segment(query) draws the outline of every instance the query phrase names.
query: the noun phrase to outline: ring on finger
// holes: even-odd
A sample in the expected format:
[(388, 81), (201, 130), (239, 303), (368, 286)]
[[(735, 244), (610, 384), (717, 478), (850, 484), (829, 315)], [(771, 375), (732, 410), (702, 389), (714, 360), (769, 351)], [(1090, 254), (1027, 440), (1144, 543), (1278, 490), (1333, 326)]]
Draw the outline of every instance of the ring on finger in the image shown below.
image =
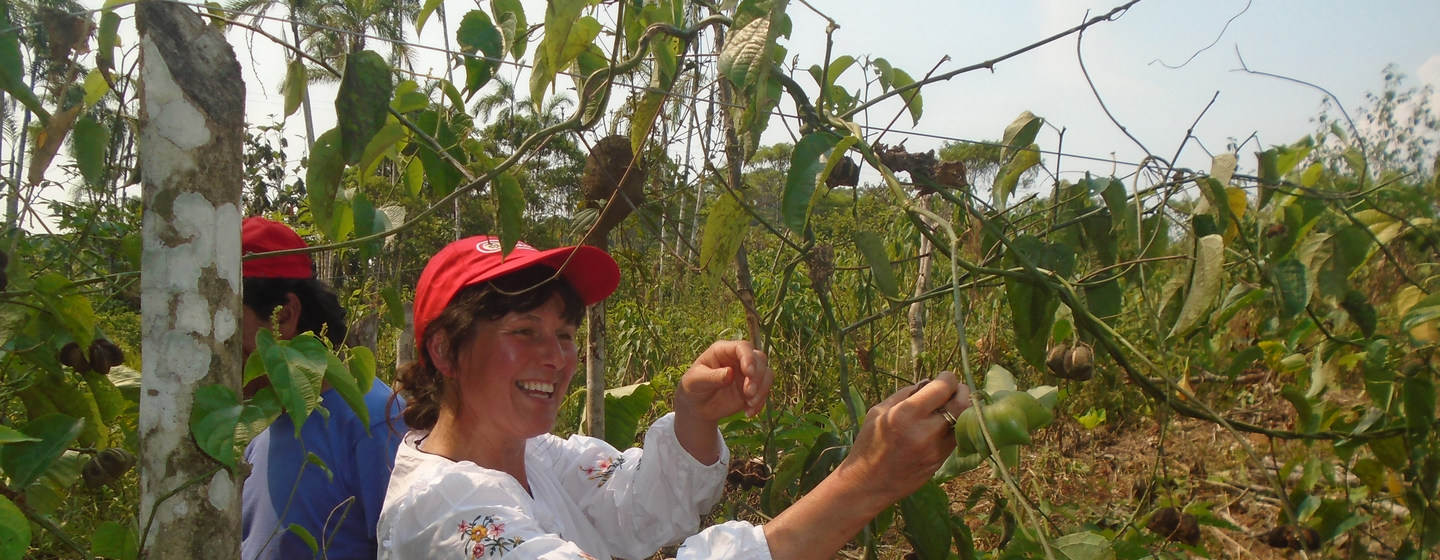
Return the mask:
[(939, 412), (940, 412), (948, 424), (952, 427), (957, 423), (957, 417), (953, 414), (946, 408), (941, 408)]

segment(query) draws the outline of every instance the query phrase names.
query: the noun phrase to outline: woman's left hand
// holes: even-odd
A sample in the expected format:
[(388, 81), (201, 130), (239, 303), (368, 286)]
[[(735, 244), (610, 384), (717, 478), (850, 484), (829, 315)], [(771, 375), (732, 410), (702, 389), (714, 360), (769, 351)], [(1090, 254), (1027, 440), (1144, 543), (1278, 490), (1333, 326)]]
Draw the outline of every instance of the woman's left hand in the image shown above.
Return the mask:
[(677, 414), (714, 422), (742, 411), (751, 416), (759, 413), (764, 406), (773, 380), (773, 372), (768, 365), (768, 357), (761, 351), (756, 349), (747, 341), (719, 341), (713, 344), (694, 361), (678, 383), (674, 399), (674, 408)]

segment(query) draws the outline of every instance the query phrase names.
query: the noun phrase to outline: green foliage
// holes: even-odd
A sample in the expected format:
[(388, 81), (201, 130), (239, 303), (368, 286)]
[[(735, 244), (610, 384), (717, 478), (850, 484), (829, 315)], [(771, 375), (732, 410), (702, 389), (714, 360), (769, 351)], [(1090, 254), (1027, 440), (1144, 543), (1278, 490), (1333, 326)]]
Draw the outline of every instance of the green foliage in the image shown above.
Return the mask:
[[(344, 59), (336, 127), (305, 148), (304, 171), (290, 166), (280, 129), (262, 127), (246, 148), (248, 211), (280, 216), (332, 243), (401, 230), (385, 240), (329, 249), (319, 261), (354, 313), (380, 308), (392, 327), (404, 324), (403, 302), (426, 258), (451, 238), (483, 232), (544, 247), (575, 242), (584, 154), (592, 133), (624, 133), (654, 168), (639, 219), (616, 230), (614, 252), (627, 278), (608, 306), (610, 363), (606, 439), (631, 443), (644, 420), (662, 412), (684, 357), (713, 339), (744, 336), (753, 321), (779, 375), (767, 414), (723, 424), (732, 451), (761, 458), (775, 473), (758, 497), (760, 511), (773, 516), (810, 490), (845, 458), (857, 426), (852, 416), (917, 375), (1010, 366), (984, 378), (987, 420), (960, 429), (976, 453), (954, 456), (931, 484), (876, 521), (858, 543), (874, 556), (882, 543), (908, 542), (920, 558), (1014, 557), (1139, 558), (1173, 553), (1162, 537), (1047, 499), (1048, 480), (996, 481), (967, 495), (949, 495), (939, 482), (1001, 461), (1017, 474), (1046, 449), (1019, 449), (1055, 416), (1097, 431), (1127, 429), (1143, 414), (1168, 427), (1172, 412), (1237, 430), (1233, 454), (1244, 460), (1289, 453), (1303, 485), (1271, 493), (1293, 511), (1283, 521), (1314, 527), (1326, 544), (1381, 539), (1400, 556), (1433, 552), (1440, 518), (1434, 502), (1440, 453), (1434, 438), (1440, 321), (1433, 270), (1436, 184), (1428, 96), (1391, 72), (1354, 131), (1323, 115), (1318, 135), (1256, 154), (1222, 153), (1203, 171), (1149, 164), (1134, 177), (1089, 176), (1017, 202), (1015, 192), (1044, 165), (1043, 118), (1023, 112), (993, 144), (950, 144), (938, 151), (941, 162), (964, 162), (967, 183), (988, 185), (997, 210), (975, 201), (973, 188), (939, 189), (923, 207), (915, 194), (925, 177), (870, 142), (853, 113), (889, 99), (918, 123), (925, 105), (912, 75), (885, 60), (840, 53), (809, 68), (805, 87), (786, 74), (790, 21), (785, 0), (744, 0), (717, 7), (730, 23), (719, 52), (705, 52), (708, 27), (669, 35), (659, 23), (687, 30), (705, 15), (680, 3), (550, 2), (542, 21), (515, 0), (495, 0), (465, 15), (455, 31), (464, 83), (418, 77), (394, 84), (399, 63), (365, 47), (364, 37), (305, 28), (299, 40), (328, 63)], [(50, 532), (32, 535), (28, 516), (48, 515), (97, 556), (138, 558), (132, 479), (92, 492), (70, 492), (90, 454), (114, 447), (137, 449), (138, 371), (77, 371), (56, 359), (64, 343), (115, 337), (137, 367), (140, 333), (116, 317), (137, 317), (140, 204), (119, 196), (134, 130), (115, 12), (102, 13), (94, 65), (28, 79), (25, 63), (49, 56), (29, 35), (0, 34), (0, 88), (34, 112), (74, 119), (43, 132), (70, 135), (76, 199), (52, 204), (60, 234), (7, 236), (9, 288), (0, 294), (0, 394), (14, 426), (0, 426), (0, 463), (7, 491), (0, 500), (0, 558), (56, 555)], [(246, 400), (220, 387), (196, 387), (192, 435), (217, 461), (233, 467), (236, 449), (285, 409), (301, 423), (316, 408), (322, 379), (363, 416), (363, 390), (393, 370), (387, 326), (375, 351), (352, 347), (344, 363), (312, 334), (285, 343), (265, 334), (245, 376), (270, 375), (273, 386)], [(292, 5), (296, 19), (387, 37), (403, 37), (405, 20), (425, 26), (439, 2)], [(1015, 393), (1016, 384), (1042, 385), (1051, 341), (1094, 346), (1096, 381)], [(735, 139), (703, 172), (676, 162), (683, 125), (700, 137)], [(787, 96), (801, 114), (797, 145), (758, 146), (772, 114)], [(644, 59), (576, 98), (553, 93), (560, 73), (588, 75), (634, 55)], [(323, 70), (295, 61), (285, 71), (284, 116), (294, 114)], [(882, 185), (829, 186), (851, 149), (882, 170)], [(684, 102), (717, 77), (734, 92), (710, 123)], [(617, 113), (586, 119), (617, 84), (647, 85)], [(498, 68), (528, 53), (535, 66), (523, 100)], [(912, 301), (928, 313), (915, 351), (900, 303)], [(1246, 407), (1274, 392), (1288, 404), (1257, 423)], [(1235, 530), (1197, 501), (1184, 510), (1222, 531)], [(1036, 521), (1027, 504), (1078, 522), (1062, 528)], [(1239, 383), (1257, 369), (1274, 381), (1268, 394)], [(1381, 500), (1409, 509), (1406, 519), (1378, 513)], [(971, 536), (981, 499), (995, 512)], [(0, 28), (12, 27), (13, 4), (0, 4)], [(732, 168), (746, 173), (739, 185), (718, 185)], [(1278, 451), (1249, 448), (1261, 437), (1274, 437)]]

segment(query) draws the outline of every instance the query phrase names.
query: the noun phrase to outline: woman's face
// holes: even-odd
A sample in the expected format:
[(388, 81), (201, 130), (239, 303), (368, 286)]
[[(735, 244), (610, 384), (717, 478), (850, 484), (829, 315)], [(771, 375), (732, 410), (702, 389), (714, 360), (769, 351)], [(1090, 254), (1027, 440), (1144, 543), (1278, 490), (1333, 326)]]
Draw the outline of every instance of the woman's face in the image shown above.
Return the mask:
[(487, 439), (491, 437), (525, 439), (547, 433), (553, 429), (558, 410), (577, 367), (576, 326), (563, 318), (563, 301), (557, 295), (539, 308), (524, 312), (512, 312), (495, 321), (482, 324), (477, 330), (474, 339), (462, 349), (457, 373), (460, 397), (459, 421), (476, 425)]

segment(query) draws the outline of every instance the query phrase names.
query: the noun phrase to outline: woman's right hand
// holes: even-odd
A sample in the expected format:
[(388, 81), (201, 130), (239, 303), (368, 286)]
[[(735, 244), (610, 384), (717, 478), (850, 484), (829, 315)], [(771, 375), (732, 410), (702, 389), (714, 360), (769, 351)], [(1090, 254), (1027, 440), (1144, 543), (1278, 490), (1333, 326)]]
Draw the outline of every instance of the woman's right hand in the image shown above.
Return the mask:
[(852, 449), (836, 474), (855, 478), (851, 482), (870, 489), (882, 503), (892, 503), (918, 490), (942, 465), (956, 447), (952, 424), (941, 412), (942, 408), (949, 411), (953, 419), (971, 405), (969, 389), (950, 372), (943, 372), (933, 380), (901, 389), (869, 410)]
[(951, 373), (945, 372), (928, 382), (904, 388), (870, 409), (850, 452), (841, 465), (814, 489), (766, 524), (764, 532), (774, 560), (819, 560), (831, 558), (879, 512), (919, 489), (945, 461), (956, 446), (952, 425), (941, 409), (958, 416), (971, 402), (969, 390)]

